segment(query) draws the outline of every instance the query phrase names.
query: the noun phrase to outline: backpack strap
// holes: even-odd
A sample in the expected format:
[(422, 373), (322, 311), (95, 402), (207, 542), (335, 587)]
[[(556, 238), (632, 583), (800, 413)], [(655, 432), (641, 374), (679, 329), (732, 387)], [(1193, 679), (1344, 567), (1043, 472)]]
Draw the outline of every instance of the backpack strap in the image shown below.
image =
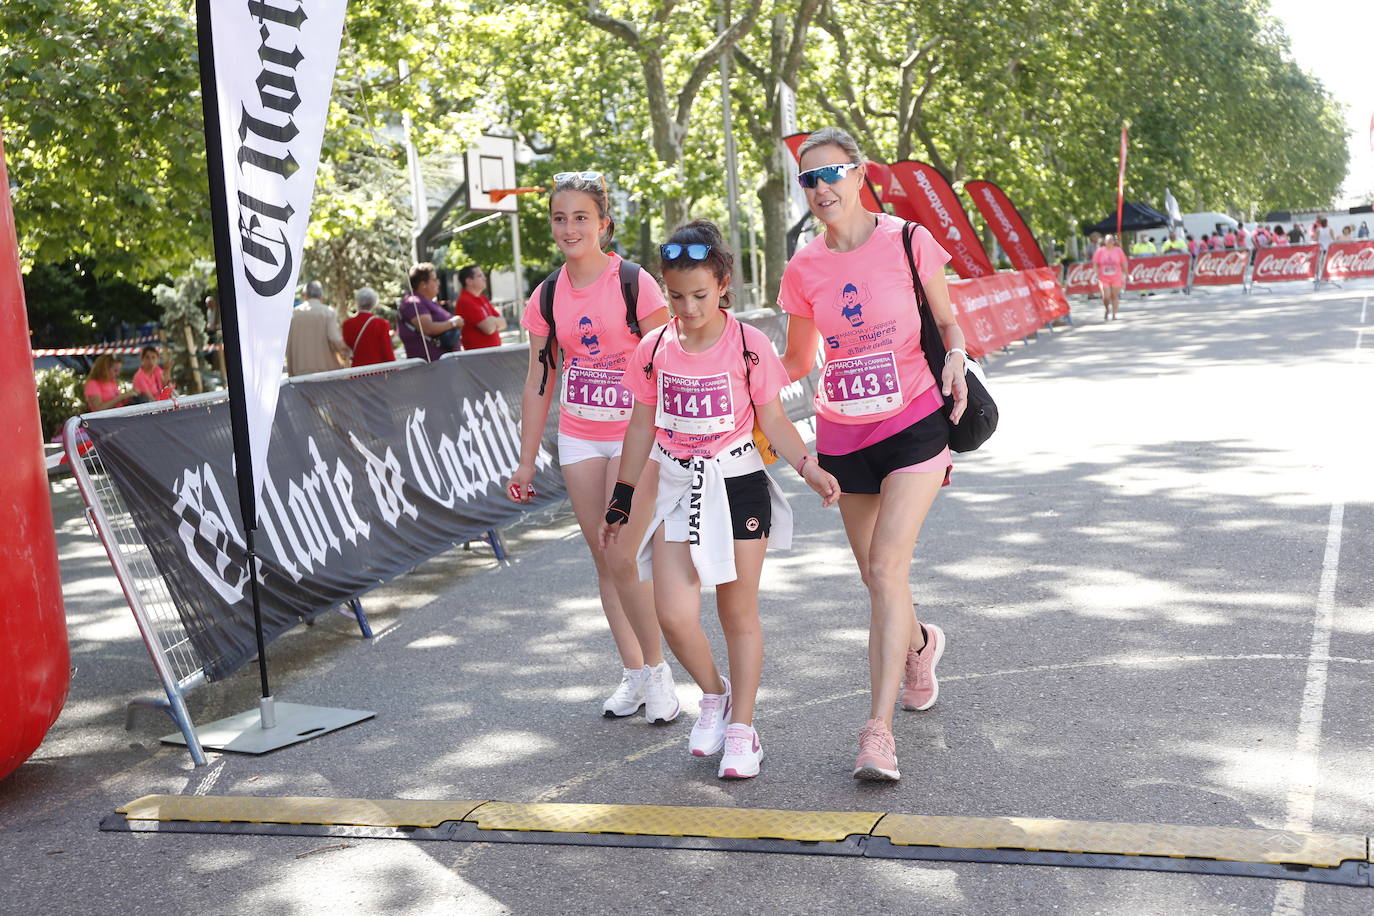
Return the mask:
[(545, 392), (549, 374), (556, 364), (556, 327), (554, 317), (554, 302), (557, 280), (563, 269), (562, 266), (545, 278), (540, 287), (540, 313), (549, 329), (545, 344), (539, 355), (542, 372), (538, 394), (542, 397)]
[(622, 259), (618, 271), (622, 294), (626, 309), (626, 323), (628, 328), (635, 337), (642, 338), (637, 313), (637, 305), (639, 289), (639, 276), (642, 269), (640, 265), (634, 262)]
[(745, 335), (744, 322), (737, 320), (740, 327), (742, 354), (746, 376), (746, 390), (752, 407), (754, 403), (752, 397), (752, 388), (751, 365), (757, 365), (760, 359), (758, 355), (749, 349)]
[(649, 360), (642, 368), (645, 375), (646, 379), (651, 379), (653, 374), (654, 362), (657, 353), (665, 335), (671, 324), (671, 322), (664, 324), (660, 329), (660, 333), (652, 348)]

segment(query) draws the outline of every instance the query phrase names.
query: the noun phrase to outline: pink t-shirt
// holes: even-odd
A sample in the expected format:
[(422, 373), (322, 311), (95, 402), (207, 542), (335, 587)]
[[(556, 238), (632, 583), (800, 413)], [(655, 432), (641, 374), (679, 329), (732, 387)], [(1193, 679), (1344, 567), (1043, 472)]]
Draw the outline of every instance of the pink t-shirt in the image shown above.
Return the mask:
[[(903, 220), (883, 214), (870, 238), (854, 251), (832, 252), (821, 235), (795, 254), (785, 267), (780, 286), (778, 304), (790, 314), (813, 319), (823, 339), (824, 364), (815, 402), (817, 418), (841, 424), (872, 424), (895, 416), (935, 382), (921, 346), (921, 324), (906, 254), (902, 248)], [(924, 227), (916, 227), (912, 242), (918, 273), (924, 284), (941, 271), (951, 257)]]
[(1281, 233), (1275, 233), (1272, 238), (1274, 246), (1287, 246), (1291, 243), (1287, 236)]
[(1223, 243), (1226, 248), (1233, 248), (1237, 247), (1237, 235), (1233, 232), (1228, 232), (1223, 238)]
[(166, 386), (161, 366), (155, 366), (151, 373), (144, 371), (141, 367), (135, 371), (132, 382), (133, 390), (142, 393), (155, 400), (160, 399)]
[[(553, 308), (559, 348), (562, 352), (561, 379), (550, 379), (550, 384), (557, 382), (560, 407), (559, 431), (563, 434), (587, 440), (606, 441), (622, 440), (634, 405), (630, 394), (620, 384), (620, 378), (630, 365), (630, 356), (640, 341), (628, 329), (619, 277), (620, 256), (610, 253), (610, 263), (593, 283), (583, 289), (574, 288), (564, 270), (558, 275)], [(637, 313), (640, 322), (666, 308), (666, 302), (654, 278), (646, 271), (640, 271)], [(541, 283), (529, 298), (520, 324), (533, 334), (547, 337), (549, 329), (540, 311)]]
[(90, 407), (90, 400), (93, 395), (103, 401), (108, 401), (116, 398), (119, 394), (118, 382), (88, 379), (84, 384), (83, 393), (87, 401), (87, 406)]
[(1123, 272), (1127, 264), (1127, 256), (1120, 247), (1110, 248), (1103, 246), (1094, 253), (1092, 260), (1098, 276), (1099, 284), (1113, 286), (1123, 286), (1124, 279)]
[[(718, 340), (703, 352), (687, 353), (677, 337), (677, 321), (647, 334), (635, 352), (633, 363), (625, 372), (622, 384), (630, 391), (636, 401), (655, 407), (656, 441), (674, 457), (712, 457), (731, 444), (752, 434), (755, 404), (771, 403), (787, 383), (786, 371), (766, 333), (742, 323), (726, 311), (726, 324)], [(746, 368), (745, 347), (759, 358)], [(643, 370), (653, 353), (653, 370), (648, 377)]]

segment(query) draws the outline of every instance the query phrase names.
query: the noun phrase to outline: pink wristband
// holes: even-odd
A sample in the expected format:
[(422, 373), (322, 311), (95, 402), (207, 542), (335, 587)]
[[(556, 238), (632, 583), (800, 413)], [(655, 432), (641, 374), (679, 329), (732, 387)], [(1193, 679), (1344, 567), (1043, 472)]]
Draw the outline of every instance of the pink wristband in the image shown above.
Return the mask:
[(814, 457), (808, 453), (801, 458), (795, 467), (796, 472), (801, 476), (808, 460), (810, 460)]

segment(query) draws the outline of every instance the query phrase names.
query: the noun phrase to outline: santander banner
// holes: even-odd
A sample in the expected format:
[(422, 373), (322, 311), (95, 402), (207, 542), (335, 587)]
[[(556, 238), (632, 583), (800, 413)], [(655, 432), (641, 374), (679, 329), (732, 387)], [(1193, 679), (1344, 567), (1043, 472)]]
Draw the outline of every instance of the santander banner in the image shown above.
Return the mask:
[(1018, 271), (1031, 270), (1047, 266), (1046, 260), (1026, 222), (1001, 188), (989, 181), (976, 180), (966, 182), (964, 188), (993, 232), (1012, 265)]
[(1315, 279), (1320, 249), (1318, 245), (1312, 244), (1272, 248), (1259, 250), (1256, 256), (1251, 284), (1307, 280)]
[[(1239, 250), (1224, 250), (1199, 252), (1194, 267), (1192, 281), (1192, 286), (1210, 286), (1243, 284), (1250, 255), (1248, 248)], [(1279, 248), (1281, 252), (1289, 249)]]
[(1360, 241), (1344, 242), (1335, 242), (1329, 246), (1322, 274), (1323, 279), (1334, 280), (1374, 277), (1374, 238)]
[(995, 271), (954, 191), (943, 177), (933, 166), (913, 161), (901, 161), (890, 166), (896, 184), (900, 184), (913, 210), (913, 219), (927, 227), (952, 258), (951, 265), (959, 276), (966, 279), (993, 275)]
[(1187, 254), (1171, 254), (1166, 256), (1143, 257), (1129, 260), (1125, 286), (1128, 290), (1157, 290), (1183, 288), (1187, 286), (1190, 258)]

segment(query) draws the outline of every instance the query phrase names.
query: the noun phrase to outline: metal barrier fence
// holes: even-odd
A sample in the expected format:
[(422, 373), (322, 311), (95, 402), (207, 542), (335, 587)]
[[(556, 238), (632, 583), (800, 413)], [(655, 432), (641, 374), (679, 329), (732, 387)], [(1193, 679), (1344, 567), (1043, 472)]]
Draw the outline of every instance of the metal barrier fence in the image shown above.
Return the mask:
[[(85, 506), (85, 515), (93, 533), (103, 544), (166, 696), (131, 700), (126, 715), (126, 728), (132, 727), (135, 708), (158, 708), (168, 713), (184, 737), (193, 762), (199, 767), (207, 762), (185, 700), (190, 691), (207, 683), (204, 667), (191, 642), (161, 571), (156, 565), (122, 497), (104, 467), (96, 447), (83, 432), (84, 415), (69, 419), (63, 428), (63, 443)], [(227, 392), (222, 391), (103, 411), (102, 416), (134, 416), (202, 408), (227, 400)], [(425, 364), (423, 360), (406, 360), (382, 365), (339, 370), (282, 382), (288, 384), (401, 371)], [(365, 639), (373, 635), (359, 598), (345, 604)], [(504, 545), (495, 529), (485, 534), (498, 560), (505, 561)]]

